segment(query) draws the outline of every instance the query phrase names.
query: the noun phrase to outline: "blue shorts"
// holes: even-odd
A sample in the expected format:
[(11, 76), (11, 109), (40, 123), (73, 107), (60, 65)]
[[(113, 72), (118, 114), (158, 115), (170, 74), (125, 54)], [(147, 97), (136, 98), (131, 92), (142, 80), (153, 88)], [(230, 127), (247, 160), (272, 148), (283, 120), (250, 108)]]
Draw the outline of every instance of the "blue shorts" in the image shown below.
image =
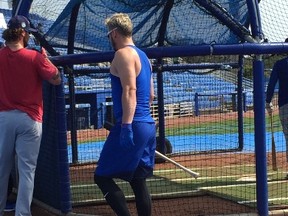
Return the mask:
[(121, 126), (118, 122), (111, 130), (104, 145), (98, 161), (97, 166), (95, 171), (95, 175), (113, 178), (119, 178), (128, 181), (130, 181), (135, 178), (146, 178), (152, 176), (153, 172), (155, 156), (156, 142), (156, 132), (155, 123), (133, 122), (133, 137), (135, 145), (132, 149), (127, 150), (121, 147), (119, 143), (120, 138)]

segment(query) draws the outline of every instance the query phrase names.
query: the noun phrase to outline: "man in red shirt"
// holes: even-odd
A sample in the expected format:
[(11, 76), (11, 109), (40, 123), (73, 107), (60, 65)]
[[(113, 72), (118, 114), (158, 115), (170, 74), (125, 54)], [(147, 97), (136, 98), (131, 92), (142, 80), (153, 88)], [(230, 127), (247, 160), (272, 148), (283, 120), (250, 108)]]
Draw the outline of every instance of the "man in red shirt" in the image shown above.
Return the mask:
[(2, 37), (5, 41), (5, 46), (0, 49), (0, 183), (0, 215), (2, 216), (6, 203), (7, 193), (2, 193), (7, 190), (9, 178), (16, 153), (17, 157), (17, 166), (19, 174), (19, 181), (15, 215), (25, 215), (30, 216), (31, 212), (30, 208), (33, 196), (35, 172), (42, 134), (42, 119), (43, 111), (42, 82), (45, 80), (54, 85), (58, 85), (62, 82), (58, 69), (50, 61), (47, 57), (46, 51), (42, 48), (42, 53), (26, 48), (29, 38), (29, 33), (37, 30), (30, 27), (30, 23), (26, 17), (17, 15), (8, 22), (7, 29), (2, 33)]

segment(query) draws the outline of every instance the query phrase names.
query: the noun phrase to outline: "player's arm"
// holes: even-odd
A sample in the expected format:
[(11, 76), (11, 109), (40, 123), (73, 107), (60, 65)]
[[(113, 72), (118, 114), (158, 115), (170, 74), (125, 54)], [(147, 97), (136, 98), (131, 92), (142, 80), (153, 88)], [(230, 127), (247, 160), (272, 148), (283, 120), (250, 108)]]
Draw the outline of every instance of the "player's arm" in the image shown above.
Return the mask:
[(56, 74), (52, 76), (53, 77), (49, 80), (47, 81), (50, 83), (54, 85), (60, 85), (61, 81), (61, 76), (59, 71), (57, 67), (55, 67), (56, 69)]
[(115, 54), (114, 62), (115, 64), (115, 68), (117, 68), (117, 73), (121, 81), (122, 89), (122, 111), (123, 109), (122, 123), (132, 123), (136, 107), (136, 80), (135, 61), (133, 56), (135, 55), (131, 49), (132, 48), (123, 48), (125, 49), (118, 50)]
[(48, 81), (50, 84), (55, 85), (60, 85), (61, 83), (61, 77), (60, 72), (56, 66), (48, 59), (50, 58), (45, 59), (50, 63), (48, 64), (51, 64), (55, 69), (55, 73)]
[(55, 70), (55, 72), (53, 76), (48, 80), (47, 80), (50, 84), (54, 85), (58, 85), (61, 84), (61, 76), (60, 72), (56, 66), (52, 63), (48, 57), (46, 50), (43, 47), (41, 50), (41, 53), (44, 58), (44, 63), (45, 61), (44, 65), (49, 65), (49, 67), (53, 67)]

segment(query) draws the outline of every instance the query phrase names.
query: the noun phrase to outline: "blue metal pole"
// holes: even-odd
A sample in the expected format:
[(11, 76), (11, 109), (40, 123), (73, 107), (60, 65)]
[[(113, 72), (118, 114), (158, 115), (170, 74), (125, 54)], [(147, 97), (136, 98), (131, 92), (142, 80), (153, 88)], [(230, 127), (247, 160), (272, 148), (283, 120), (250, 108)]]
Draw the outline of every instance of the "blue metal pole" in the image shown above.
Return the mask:
[(255, 38), (262, 39), (263, 35), (263, 33), (261, 23), (261, 19), (258, 4), (258, 0), (246, 0), (249, 13), (249, 17), (250, 19), (252, 36)]
[(237, 92), (237, 102), (238, 120), (238, 132), (239, 136), (238, 139), (239, 145), (239, 149), (243, 149), (244, 141), (244, 137), (243, 118), (243, 74), (244, 68), (243, 70), (244, 59), (243, 55), (240, 55), (239, 58), (239, 65), (240, 67), (238, 71), (238, 75)]
[(195, 103), (195, 116), (199, 116), (199, 103), (198, 94), (196, 91), (194, 99)]
[[(257, 208), (259, 215), (264, 216), (268, 216), (269, 212), (268, 203), (268, 194), (267, 171), (266, 144), (265, 112), (265, 100), (264, 77), (264, 64), (262, 59), (262, 55), (256, 55), (256, 56), (253, 62), (253, 80), (254, 102), (254, 114), (255, 122), (254, 120), (255, 136), (255, 146), (256, 168), (256, 186), (257, 204)], [(260, 42), (263, 38), (259, 9), (258, 4), (258, 0), (246, 0), (250, 19), (252, 35), (256, 42)]]
[(29, 11), (33, 0), (20, 0), (20, 2), (19, 0), (16, 8), (13, 14), (13, 16), (16, 15), (22, 15), (26, 17), (29, 17)]
[(161, 59), (157, 59), (159, 64), (156, 70), (157, 74), (157, 91), (158, 109), (158, 126), (159, 124), (158, 132), (160, 147), (160, 152), (164, 154), (166, 153), (165, 150), (165, 119), (164, 108), (165, 110), (164, 103), (164, 96), (163, 77), (163, 73), (161, 65)]
[[(199, 45), (187, 46), (167, 47), (147, 48), (142, 50), (147, 54), (149, 58), (176, 57), (198, 56), (217, 55), (236, 55), (267, 54), (283, 54), (288, 52), (288, 43), (275, 43), (247, 43), (224, 45)], [(60, 65), (79, 64), (103, 62), (112, 60), (115, 53), (110, 51), (108, 52), (94, 52), (79, 54), (74, 54), (54, 56), (49, 59), (55, 64)]]
[(266, 143), (265, 136), (266, 132), (265, 125), (265, 102), (264, 79), (264, 64), (262, 60), (254, 60), (253, 65), (253, 77), (254, 83), (253, 81), (254, 95), (254, 115), (255, 119), (254, 123), (255, 129), (255, 144), (256, 166), (256, 179), (257, 207), (259, 215), (264, 216), (268, 216), (268, 195), (267, 172), (267, 168), (266, 147)]

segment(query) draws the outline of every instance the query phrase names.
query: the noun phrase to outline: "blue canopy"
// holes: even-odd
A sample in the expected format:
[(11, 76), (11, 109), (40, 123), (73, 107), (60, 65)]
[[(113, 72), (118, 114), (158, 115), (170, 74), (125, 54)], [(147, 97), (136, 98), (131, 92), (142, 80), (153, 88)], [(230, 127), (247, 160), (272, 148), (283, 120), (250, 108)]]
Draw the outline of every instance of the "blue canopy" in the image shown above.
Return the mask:
[(107, 0), (73, 0), (69, 1), (61, 0), (50, 0), (46, 2), (42, 0), (34, 0), (30, 10), (30, 16), (31, 22), (38, 26), (39, 22), (45, 38), (52, 47), (68, 49), (70, 46), (70, 53), (81, 51), (108, 51), (112, 49), (106, 36), (108, 30), (104, 24), (104, 20), (113, 13), (122, 12), (129, 14), (134, 24), (134, 31), (133, 36), (135, 44), (140, 47), (145, 48), (156, 46), (188, 45), (211, 44), (233, 44), (238, 43), (246, 38), (251, 36), (248, 29), (249, 23), (248, 10), (246, 0), (230, 1), (232, 0), (220, 0), (216, 1), (208, 0)]

